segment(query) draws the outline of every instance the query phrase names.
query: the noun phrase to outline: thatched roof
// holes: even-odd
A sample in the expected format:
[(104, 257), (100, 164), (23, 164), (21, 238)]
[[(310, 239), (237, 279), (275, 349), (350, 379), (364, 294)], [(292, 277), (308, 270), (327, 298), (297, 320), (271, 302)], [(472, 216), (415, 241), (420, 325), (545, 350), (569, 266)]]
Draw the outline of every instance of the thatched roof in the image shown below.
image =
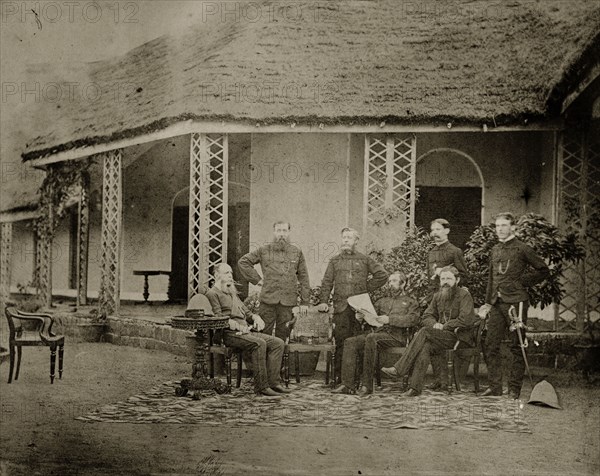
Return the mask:
[(62, 80), (79, 83), (59, 100), (32, 104), (31, 118), (32, 136), (22, 157), (26, 160), (77, 147), (98, 144), (155, 131), (182, 120), (221, 120), (245, 123), (282, 124), (298, 123), (353, 124), (385, 122), (389, 124), (436, 124), (450, 120), (456, 123), (509, 125), (522, 124), (525, 119), (545, 119), (554, 112), (551, 106), (572, 88), (573, 65), (586, 69), (582, 55), (598, 58), (588, 51), (600, 32), (600, 8), (597, 1), (532, 1), (399, 2), (395, 0), (292, 3), (262, 4), (260, 14), (241, 3), (239, 17), (212, 15), (181, 35), (160, 37), (135, 49), (120, 58), (80, 66), (75, 80), (64, 74)]

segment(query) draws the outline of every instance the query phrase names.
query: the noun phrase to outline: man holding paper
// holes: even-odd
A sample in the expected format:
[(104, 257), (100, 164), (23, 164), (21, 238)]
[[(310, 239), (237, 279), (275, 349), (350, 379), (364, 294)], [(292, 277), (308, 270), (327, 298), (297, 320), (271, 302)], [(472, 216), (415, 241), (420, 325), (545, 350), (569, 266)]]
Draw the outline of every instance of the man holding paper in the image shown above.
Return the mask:
[(373, 393), (373, 378), (378, 347), (383, 348), (403, 345), (407, 328), (417, 326), (419, 322), (419, 312), (417, 300), (405, 293), (406, 276), (399, 270), (390, 275), (388, 282), (391, 291), (390, 296), (379, 299), (373, 307), (367, 294), (348, 298), (348, 303), (357, 311), (357, 319), (363, 319), (370, 325), (376, 327), (375, 332), (360, 335), (346, 339), (342, 365), (342, 384), (335, 389), (333, 393), (351, 393), (355, 386), (355, 373), (357, 356), (362, 356), (363, 368), (361, 380), (361, 387), (357, 395), (364, 396)]

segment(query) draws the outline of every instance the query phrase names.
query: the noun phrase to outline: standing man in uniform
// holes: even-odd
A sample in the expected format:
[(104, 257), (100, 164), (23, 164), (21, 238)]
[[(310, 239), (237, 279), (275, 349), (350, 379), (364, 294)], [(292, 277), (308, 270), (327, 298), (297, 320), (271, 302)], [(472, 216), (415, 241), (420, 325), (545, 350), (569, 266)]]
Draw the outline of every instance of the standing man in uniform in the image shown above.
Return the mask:
[(361, 325), (356, 318), (354, 310), (349, 306), (347, 301), (348, 297), (373, 291), (384, 285), (388, 278), (388, 274), (382, 266), (369, 257), (356, 251), (356, 246), (359, 240), (358, 232), (354, 229), (346, 227), (341, 230), (341, 252), (330, 260), (321, 284), (320, 304), (317, 309), (321, 312), (327, 312), (329, 308), (328, 304), (331, 292), (333, 288), (333, 303), (334, 311), (333, 322), (335, 326), (333, 334), (336, 343), (335, 364), (335, 370), (336, 380), (340, 377), (345, 340), (360, 333)]
[[(485, 350), (490, 386), (481, 396), (502, 395), (502, 370), (500, 344), (505, 337), (511, 324), (509, 310), (513, 305), (518, 314), (520, 308), (522, 321), (526, 325), (529, 296), (526, 289), (541, 282), (549, 275), (549, 267), (531, 248), (515, 237), (515, 219), (511, 213), (501, 213), (496, 216), (495, 224), (496, 232), (500, 242), (492, 248), (489, 266), (489, 277), (485, 303), (480, 312), (480, 316), (484, 317), (489, 313)], [(510, 348), (512, 356), (512, 364), (509, 380), (509, 395), (516, 400), (520, 395), (525, 367), (517, 332), (510, 331)], [(525, 340), (524, 327), (521, 334)]]
[[(275, 326), (275, 336), (286, 342), (291, 330), (289, 326), (293, 318), (292, 310), (298, 303), (297, 288), (300, 283), (300, 315), (306, 315), (310, 296), (310, 289), (309, 278), (305, 259), (301, 250), (290, 243), (290, 234), (291, 226), (289, 222), (278, 221), (273, 224), (273, 241), (241, 257), (238, 262), (239, 268), (244, 278), (254, 285), (262, 286), (260, 301), (259, 313), (265, 323), (264, 333), (271, 335)], [(253, 266), (260, 263), (263, 277), (259, 275)]]
[(430, 235), (433, 239), (435, 244), (434, 248), (428, 252), (428, 273), (430, 278), (434, 283), (433, 293), (439, 289), (439, 275), (442, 268), (452, 265), (457, 269), (464, 284), (467, 274), (467, 269), (462, 250), (450, 243), (448, 237), (450, 230), (450, 223), (445, 219), (439, 218), (432, 221), (430, 225)]

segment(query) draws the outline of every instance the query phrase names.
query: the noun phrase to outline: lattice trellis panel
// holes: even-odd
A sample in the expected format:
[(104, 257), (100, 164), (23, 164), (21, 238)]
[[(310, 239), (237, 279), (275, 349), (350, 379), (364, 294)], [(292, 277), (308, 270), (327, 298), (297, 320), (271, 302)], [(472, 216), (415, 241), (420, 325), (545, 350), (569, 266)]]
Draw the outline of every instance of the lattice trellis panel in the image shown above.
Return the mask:
[(600, 305), (598, 296), (600, 288), (600, 145), (597, 138), (591, 135), (582, 127), (570, 127), (562, 134), (559, 150), (559, 225), (564, 231), (577, 233), (585, 249), (585, 259), (578, 264), (565, 266), (563, 283), (566, 293), (557, 310), (555, 330), (575, 329), (582, 331), (586, 325), (600, 318)]
[(100, 263), (101, 271), (100, 308), (101, 314), (106, 315), (117, 314), (119, 309), (120, 293), (121, 244), (122, 224), (122, 150), (109, 151), (104, 155), (103, 176), (101, 246)]
[(9, 300), (10, 294), (11, 259), (12, 257), (12, 222), (0, 223), (0, 309), (3, 309), (3, 305)]
[(396, 222), (400, 224), (401, 231), (404, 232), (414, 224), (414, 215), (416, 195), (415, 181), (416, 169), (416, 136), (398, 136), (394, 135), (382, 136), (367, 135), (365, 139), (364, 200), (364, 223), (363, 234), (367, 240), (367, 244), (372, 243), (376, 245), (382, 243), (385, 234), (390, 232), (384, 225)]
[(81, 173), (80, 194), (78, 208), (77, 248), (77, 305), (87, 305), (87, 288), (88, 266), (89, 230), (89, 189), (90, 179), (87, 173)]
[(587, 193), (586, 224), (586, 253), (585, 268), (586, 290), (586, 307), (588, 323), (594, 326), (600, 325), (600, 139), (599, 134), (590, 133), (588, 142), (587, 155), (587, 182), (586, 189)]
[[(52, 239), (45, 234), (41, 239), (36, 229), (34, 233), (35, 247), (35, 258), (34, 281), (38, 294), (42, 299), (46, 307), (50, 307), (52, 302)], [(52, 222), (53, 209), (50, 205), (44, 212), (49, 215), (49, 221)]]
[(227, 235), (228, 179), (228, 142), (226, 134), (191, 134), (190, 162), (189, 237), (188, 268), (188, 294), (190, 298), (204, 287), (208, 287), (211, 283), (211, 278), (216, 264), (227, 261)]

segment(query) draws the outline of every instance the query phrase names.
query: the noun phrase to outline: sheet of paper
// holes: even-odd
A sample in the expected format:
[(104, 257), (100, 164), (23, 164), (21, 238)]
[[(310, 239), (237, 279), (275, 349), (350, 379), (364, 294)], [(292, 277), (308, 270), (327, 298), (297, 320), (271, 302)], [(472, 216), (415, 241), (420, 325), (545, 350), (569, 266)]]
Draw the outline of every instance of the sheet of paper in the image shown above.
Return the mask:
[(356, 311), (362, 313), (365, 320), (369, 325), (376, 327), (380, 327), (383, 325), (377, 319), (377, 314), (370, 298), (369, 294), (365, 293), (358, 295), (352, 296), (347, 299), (349, 305)]

